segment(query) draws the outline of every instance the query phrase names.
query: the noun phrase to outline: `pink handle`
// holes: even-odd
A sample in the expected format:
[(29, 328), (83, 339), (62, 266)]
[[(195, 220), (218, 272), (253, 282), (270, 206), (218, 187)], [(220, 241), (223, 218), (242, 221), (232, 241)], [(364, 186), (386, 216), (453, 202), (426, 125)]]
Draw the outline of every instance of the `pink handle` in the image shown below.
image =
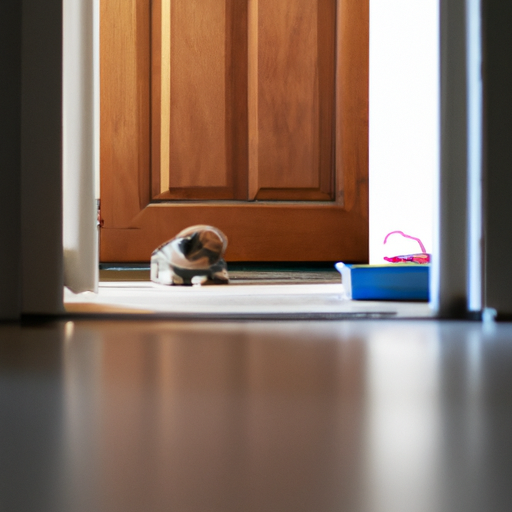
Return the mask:
[(383, 243), (386, 244), (387, 240), (390, 235), (398, 233), (399, 234), (406, 238), (414, 240), (418, 242), (423, 253), (426, 253), (426, 250), (423, 244), (419, 238), (413, 237), (404, 233), (405, 232), (399, 231), (393, 231), (389, 233), (388, 233), (385, 238)]

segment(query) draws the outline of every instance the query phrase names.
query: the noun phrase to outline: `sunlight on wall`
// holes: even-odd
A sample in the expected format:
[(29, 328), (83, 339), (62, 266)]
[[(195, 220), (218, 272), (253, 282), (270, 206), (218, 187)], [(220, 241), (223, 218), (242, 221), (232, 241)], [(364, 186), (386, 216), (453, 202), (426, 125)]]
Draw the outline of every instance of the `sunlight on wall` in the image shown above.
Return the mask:
[(370, 263), (383, 263), (383, 257), (420, 251), (418, 244), (395, 235), (383, 246), (384, 235), (395, 230), (401, 230), (422, 240), (428, 253), (432, 249), (435, 195), (439, 156), (438, 128), (439, 108), (439, 65), (439, 33), (438, 2), (430, 0), (370, 0), (370, 108), (369, 148), (370, 168)]

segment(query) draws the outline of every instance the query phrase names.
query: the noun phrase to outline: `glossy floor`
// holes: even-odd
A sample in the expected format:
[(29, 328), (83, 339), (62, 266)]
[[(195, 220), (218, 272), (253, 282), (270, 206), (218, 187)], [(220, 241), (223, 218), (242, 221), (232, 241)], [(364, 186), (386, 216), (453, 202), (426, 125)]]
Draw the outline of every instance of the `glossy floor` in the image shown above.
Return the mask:
[(0, 510), (8, 512), (142, 512), (165, 511), (188, 512), (321, 512), (325, 511), (396, 512), (499, 512), (512, 510), (512, 324), (388, 320), (327, 322), (179, 323), (173, 322), (92, 320), (22, 325), (0, 325)]

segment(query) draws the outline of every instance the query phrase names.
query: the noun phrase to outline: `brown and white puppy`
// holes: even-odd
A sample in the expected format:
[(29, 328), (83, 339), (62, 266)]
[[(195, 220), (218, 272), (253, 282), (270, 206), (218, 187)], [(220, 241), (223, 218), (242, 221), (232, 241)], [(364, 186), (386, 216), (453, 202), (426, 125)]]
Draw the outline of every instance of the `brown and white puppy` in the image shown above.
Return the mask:
[(196, 225), (182, 231), (174, 238), (158, 247), (153, 253), (151, 259), (151, 280), (156, 283), (171, 285), (190, 285), (196, 282), (223, 284), (227, 284), (229, 280), (226, 263), (223, 258), (228, 242), (227, 237), (217, 228), (205, 225)]

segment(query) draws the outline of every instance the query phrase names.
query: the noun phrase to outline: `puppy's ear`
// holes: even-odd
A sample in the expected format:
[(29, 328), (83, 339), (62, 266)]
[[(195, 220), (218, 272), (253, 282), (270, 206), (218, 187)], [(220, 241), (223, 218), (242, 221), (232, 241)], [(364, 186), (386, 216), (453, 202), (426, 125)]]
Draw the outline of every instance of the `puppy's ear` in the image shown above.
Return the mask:
[(207, 250), (211, 253), (219, 254), (222, 250), (223, 246), (223, 242), (217, 233), (211, 230), (206, 230), (199, 233), (199, 238), (203, 248)]

